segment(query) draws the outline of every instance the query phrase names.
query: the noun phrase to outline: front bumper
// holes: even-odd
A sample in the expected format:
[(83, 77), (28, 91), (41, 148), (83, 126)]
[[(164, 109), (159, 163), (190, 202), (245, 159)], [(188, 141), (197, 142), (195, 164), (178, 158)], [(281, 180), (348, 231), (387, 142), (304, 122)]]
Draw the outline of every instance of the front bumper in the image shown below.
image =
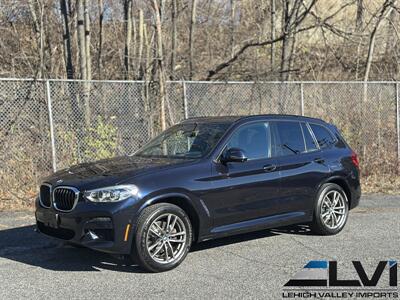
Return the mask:
[(128, 254), (131, 252), (133, 225), (135, 222), (135, 210), (129, 200), (118, 203), (96, 203), (78, 202), (73, 211), (65, 213), (59, 211), (52, 207), (48, 208), (42, 207), (36, 200), (36, 211), (35, 215), (37, 224), (38, 231), (46, 235), (96, 250), (113, 254)]

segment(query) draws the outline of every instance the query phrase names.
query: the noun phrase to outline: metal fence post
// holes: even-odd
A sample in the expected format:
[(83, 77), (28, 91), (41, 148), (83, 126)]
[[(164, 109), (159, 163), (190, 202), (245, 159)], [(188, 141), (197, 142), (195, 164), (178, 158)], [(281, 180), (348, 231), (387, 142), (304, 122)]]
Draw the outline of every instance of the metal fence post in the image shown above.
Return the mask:
[(400, 168), (400, 98), (400, 93), (399, 82), (397, 82), (396, 85), (396, 114), (397, 132), (397, 148), (398, 164)]
[(188, 117), (188, 106), (187, 101), (186, 86), (186, 82), (184, 81), (182, 81), (183, 89), (183, 97), (184, 113), (184, 119), (187, 119)]
[(301, 105), (301, 115), (304, 116), (304, 86), (302, 81), (300, 84), (300, 89)]
[(53, 121), (52, 104), (50, 90), (50, 85), (49, 80), (46, 80), (46, 92), (47, 96), (48, 112), (49, 121), (50, 133), (51, 144), (52, 156), (52, 163), (53, 171), (55, 172), (57, 171), (56, 158), (55, 140), (54, 131)]

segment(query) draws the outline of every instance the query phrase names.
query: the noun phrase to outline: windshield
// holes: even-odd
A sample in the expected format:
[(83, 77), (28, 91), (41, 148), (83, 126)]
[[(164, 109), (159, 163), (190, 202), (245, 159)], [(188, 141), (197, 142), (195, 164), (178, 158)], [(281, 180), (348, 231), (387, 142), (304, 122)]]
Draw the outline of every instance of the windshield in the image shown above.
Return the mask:
[(200, 158), (205, 156), (214, 148), (229, 126), (231, 124), (225, 123), (192, 123), (190, 124), (180, 124), (172, 127), (159, 135), (137, 152), (134, 154), (139, 156), (154, 157), (190, 158)]

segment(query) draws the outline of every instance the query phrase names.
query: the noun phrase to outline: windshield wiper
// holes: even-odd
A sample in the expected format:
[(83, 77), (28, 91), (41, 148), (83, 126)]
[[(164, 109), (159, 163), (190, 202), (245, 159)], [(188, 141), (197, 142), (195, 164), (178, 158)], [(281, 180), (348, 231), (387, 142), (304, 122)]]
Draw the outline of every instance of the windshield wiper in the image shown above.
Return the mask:
[(299, 150), (295, 150), (290, 147), (286, 144), (282, 144), (282, 146), (293, 152), (294, 154), (298, 154), (301, 152)]

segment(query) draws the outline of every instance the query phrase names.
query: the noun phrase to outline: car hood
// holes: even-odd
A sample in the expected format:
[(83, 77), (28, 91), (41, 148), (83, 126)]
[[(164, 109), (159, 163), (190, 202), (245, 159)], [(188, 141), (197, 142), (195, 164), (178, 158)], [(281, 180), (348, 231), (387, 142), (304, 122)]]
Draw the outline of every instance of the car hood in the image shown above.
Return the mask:
[(89, 163), (82, 163), (59, 171), (46, 178), (45, 181), (53, 185), (61, 186), (62, 185), (74, 186), (78, 188), (93, 188), (108, 185), (114, 185), (127, 180), (140, 174), (143, 174), (148, 172), (159, 171), (166, 168), (170, 168), (179, 165), (186, 164), (194, 160), (183, 159), (161, 158), (153, 158), (134, 156), (122, 156), (109, 159), (102, 160)]

